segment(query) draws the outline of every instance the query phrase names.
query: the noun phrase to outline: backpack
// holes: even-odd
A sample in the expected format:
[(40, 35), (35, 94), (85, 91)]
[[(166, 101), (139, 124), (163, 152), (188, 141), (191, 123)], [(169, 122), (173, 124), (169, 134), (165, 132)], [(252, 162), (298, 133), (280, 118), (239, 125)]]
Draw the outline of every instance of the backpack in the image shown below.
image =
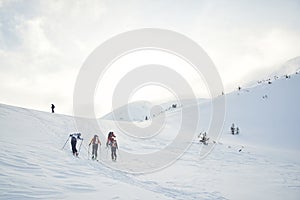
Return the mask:
[(77, 141), (75, 137), (73, 136), (72, 135), (71, 141), (72, 143)]
[(117, 142), (116, 141), (112, 141), (111, 143), (111, 147), (112, 147), (116, 148), (117, 146)]

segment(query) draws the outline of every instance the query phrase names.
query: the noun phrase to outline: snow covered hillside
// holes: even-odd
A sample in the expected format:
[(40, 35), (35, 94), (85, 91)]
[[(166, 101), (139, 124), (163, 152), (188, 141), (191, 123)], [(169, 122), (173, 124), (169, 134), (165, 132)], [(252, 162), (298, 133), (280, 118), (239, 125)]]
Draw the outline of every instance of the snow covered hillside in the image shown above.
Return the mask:
[[(199, 149), (206, 148), (195, 139), (185, 154), (172, 164), (167, 167), (152, 173), (145, 173), (133, 174), (111, 168), (106, 163), (112, 166), (129, 165), (125, 152), (149, 152), (158, 150), (172, 139), (172, 134), (178, 127), (178, 118), (180, 114), (180, 107), (166, 111), (166, 135), (161, 135), (143, 143), (135, 138), (119, 133), (112, 120), (99, 119), (103, 134), (87, 120), (85, 129), (78, 130), (73, 117), (37, 111), (0, 104), (0, 143), (1, 147), (0, 156), (0, 199), (152, 199), (290, 199), (300, 199), (300, 134), (299, 130), (300, 108), (300, 74), (287, 79), (281, 78), (271, 83), (264, 83), (254, 87), (231, 93), (226, 96), (226, 117), (223, 131), (220, 140), (216, 142), (214, 150), (204, 159), (199, 159)], [(99, 134), (101, 142), (105, 143), (106, 133), (112, 129), (116, 131), (120, 149), (117, 162), (113, 163), (106, 148), (102, 145), (100, 151), (100, 162), (92, 161), (88, 156), (88, 145), (89, 141), (95, 133)], [(69, 140), (64, 150), (62, 148), (71, 132), (82, 132), (84, 139), (78, 159), (72, 155)], [(206, 131), (210, 116), (209, 111), (210, 104), (204, 101), (196, 105), (199, 109), (202, 117), (198, 131)], [(137, 110), (132, 113), (139, 120), (143, 119), (149, 110), (149, 105), (146, 111)], [(240, 135), (230, 135), (230, 127), (232, 123), (240, 128)], [(208, 146), (215, 145), (211, 139)], [(137, 123), (141, 125), (148, 122), (142, 121)], [(144, 165), (151, 165), (151, 160)], [(130, 123), (123, 118), (124, 123)]]
[[(114, 110), (114, 112), (108, 114), (102, 117), (103, 119), (114, 120), (114, 119), (122, 121), (141, 121), (145, 120), (145, 117), (150, 115), (152, 104), (149, 102), (144, 101), (140, 101), (138, 102), (134, 102)], [(129, 117), (128, 115), (129, 112)]]
[[(154, 104), (150, 102), (145, 101), (141, 101), (133, 102), (116, 109), (112, 112), (105, 115), (105, 116), (101, 117), (101, 119), (109, 120), (126, 121), (137, 121), (141, 122), (146, 120), (146, 116), (148, 120), (149, 119), (156, 117), (163, 113), (170, 113), (175, 111), (185, 105), (190, 106), (191, 106), (191, 102), (188, 98), (182, 101), (184, 102), (172, 101), (162, 103), (158, 103)], [(198, 99), (197, 102), (199, 104), (204, 103), (210, 101), (206, 99)]]
[(255, 87), (242, 89), (243, 90), (232, 93), (227, 96), (227, 114), (224, 127), (228, 129), (233, 122), (240, 126), (242, 134), (240, 136), (243, 141), (257, 145), (263, 145), (267, 147), (273, 147), (283, 149), (293, 149), (300, 150), (300, 136), (299, 132), (300, 106), (300, 74), (295, 74), (288, 78), (283, 77), (274, 81), (271, 81), (270, 84), (266, 83), (262, 83)]

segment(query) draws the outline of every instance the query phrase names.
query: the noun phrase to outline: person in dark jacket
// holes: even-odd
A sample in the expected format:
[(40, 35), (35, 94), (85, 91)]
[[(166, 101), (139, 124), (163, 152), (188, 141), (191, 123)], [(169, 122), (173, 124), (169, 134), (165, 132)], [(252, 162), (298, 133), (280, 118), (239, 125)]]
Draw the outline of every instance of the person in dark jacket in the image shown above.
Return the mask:
[(235, 133), (235, 128), (234, 124), (232, 124), (231, 128), (231, 132), (233, 136)]
[(53, 105), (55, 104), (51, 104), (51, 109), (53, 114), (54, 112), (55, 106)]
[(70, 134), (71, 140), (71, 142), (72, 152), (74, 156), (78, 156), (79, 153), (78, 152), (76, 147), (77, 141), (77, 139), (83, 140), (83, 138), (81, 138), (81, 133), (73, 133), (75, 134)]

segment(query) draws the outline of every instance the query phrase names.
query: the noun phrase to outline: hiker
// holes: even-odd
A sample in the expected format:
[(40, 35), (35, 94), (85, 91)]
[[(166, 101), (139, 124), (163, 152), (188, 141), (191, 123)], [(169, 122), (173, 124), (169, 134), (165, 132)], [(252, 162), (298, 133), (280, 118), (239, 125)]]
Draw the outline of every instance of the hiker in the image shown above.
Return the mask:
[(80, 137), (81, 135), (81, 133), (72, 133), (74, 134), (70, 134), (71, 139), (71, 143), (72, 151), (74, 156), (78, 156), (79, 153), (78, 152), (76, 147), (77, 141), (77, 139), (83, 140), (84, 139)]
[(113, 161), (116, 161), (117, 156), (116, 153), (117, 148), (118, 150), (118, 145), (116, 140), (113, 138), (112, 137), (111, 144), (111, 157)]
[(198, 136), (198, 137), (200, 140), (198, 141), (203, 142), (204, 138), (204, 133), (201, 132)]
[(89, 147), (92, 143), (92, 159), (95, 160), (97, 159), (98, 143), (101, 147), (101, 143), (99, 139), (98, 135), (94, 135), (94, 136), (91, 140), (89, 144)]
[(234, 123), (233, 123), (231, 127), (231, 132), (233, 136), (235, 131)]
[(207, 134), (206, 132), (203, 133), (201, 132), (198, 137), (199, 138), (201, 139), (198, 141), (206, 145), (208, 144), (209, 137), (208, 139)]
[(106, 141), (106, 146), (107, 148), (110, 144), (111, 147), (112, 140), (116, 137), (112, 131), (110, 131), (108, 135), (107, 142)]
[(236, 134), (239, 134), (239, 127), (237, 127), (236, 130)]
[(54, 112), (55, 106), (53, 105), (55, 104), (51, 104), (51, 109), (53, 114)]

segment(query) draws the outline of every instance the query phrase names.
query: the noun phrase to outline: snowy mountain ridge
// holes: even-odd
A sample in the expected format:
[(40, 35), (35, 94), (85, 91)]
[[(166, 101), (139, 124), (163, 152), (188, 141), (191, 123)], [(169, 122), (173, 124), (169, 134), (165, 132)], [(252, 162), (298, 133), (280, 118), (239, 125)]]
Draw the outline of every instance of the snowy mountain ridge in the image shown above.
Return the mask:
[[(166, 112), (167, 119), (166, 130), (163, 134), (145, 141), (138, 140), (122, 133), (115, 126), (113, 120), (99, 119), (101, 131), (87, 122), (85, 127), (79, 131), (74, 117), (37, 111), (0, 104), (0, 122), (1, 132), (0, 143), (1, 147), (0, 156), (0, 199), (100, 199), (172, 199), (300, 199), (300, 175), (299, 144), (300, 138), (299, 129), (300, 75), (296, 74), (288, 78), (281, 78), (269, 84), (264, 82), (255, 87), (234, 92), (226, 95), (226, 116), (223, 130), (220, 140), (216, 142), (215, 147), (211, 153), (203, 159), (199, 159), (199, 152), (204, 146), (198, 142), (197, 136), (187, 151), (172, 164), (153, 173), (133, 174), (113, 169), (108, 166), (130, 166), (129, 159), (123, 152), (140, 153), (147, 153), (160, 150), (170, 141), (177, 130), (180, 107), (173, 111)], [(117, 162), (113, 164), (110, 158), (110, 152), (105, 147), (106, 133), (111, 130), (115, 130), (120, 148)], [(72, 155), (68, 138), (71, 132), (82, 132), (84, 138), (78, 159)], [(95, 132), (99, 135), (102, 145), (99, 151), (99, 162), (92, 161), (88, 155), (89, 149), (88, 144)], [(210, 117), (209, 102), (204, 102), (197, 105), (202, 116), (198, 132), (207, 131)], [(230, 127), (233, 122), (240, 128), (240, 135), (230, 135)], [(144, 166), (150, 165), (153, 161), (149, 160)], [(215, 144), (210, 140), (208, 147)], [(62, 150), (63, 145), (67, 141), (66, 147)], [(121, 123), (130, 123), (128, 120)]]

